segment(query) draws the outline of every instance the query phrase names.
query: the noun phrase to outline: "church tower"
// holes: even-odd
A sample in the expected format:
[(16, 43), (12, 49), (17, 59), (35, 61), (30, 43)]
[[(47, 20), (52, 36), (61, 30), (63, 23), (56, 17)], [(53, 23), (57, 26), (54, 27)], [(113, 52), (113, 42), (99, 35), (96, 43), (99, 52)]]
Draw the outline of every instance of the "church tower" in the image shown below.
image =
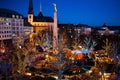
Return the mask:
[(33, 8), (33, 1), (31, 0), (29, 0), (29, 4), (28, 13), (28, 22), (31, 22), (29, 23), (33, 22), (34, 13)]
[(33, 4), (33, 0), (29, 0), (28, 14), (28, 15), (27, 19), (29, 23), (33, 26), (33, 31), (34, 33), (38, 33), (44, 30), (52, 30), (52, 28), (54, 21), (52, 17), (48, 16), (44, 16), (42, 13), (42, 5), (40, 1), (40, 10), (37, 16), (35, 15), (34, 14)]

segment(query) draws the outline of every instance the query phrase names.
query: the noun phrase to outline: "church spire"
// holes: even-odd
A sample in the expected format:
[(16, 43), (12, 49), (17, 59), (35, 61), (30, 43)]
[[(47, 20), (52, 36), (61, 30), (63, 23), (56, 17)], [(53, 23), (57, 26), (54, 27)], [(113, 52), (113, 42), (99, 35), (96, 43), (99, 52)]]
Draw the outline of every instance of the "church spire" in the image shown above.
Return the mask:
[(40, 11), (38, 15), (38, 17), (43, 17), (42, 10), (42, 5), (41, 0), (40, 1)]
[(29, 5), (28, 14), (33, 14), (34, 13), (33, 8), (33, 1), (31, 0), (29, 0)]
[(42, 12), (42, 2), (40, 0), (40, 12)]

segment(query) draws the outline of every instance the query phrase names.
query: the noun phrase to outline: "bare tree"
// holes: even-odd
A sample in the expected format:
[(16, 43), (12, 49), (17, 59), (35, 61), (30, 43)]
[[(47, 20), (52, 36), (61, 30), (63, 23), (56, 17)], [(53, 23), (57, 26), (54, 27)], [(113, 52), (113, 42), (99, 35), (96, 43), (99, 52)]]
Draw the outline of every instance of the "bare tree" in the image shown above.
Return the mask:
[(35, 35), (33, 40), (34, 40), (35, 45), (41, 46), (45, 48), (45, 51), (49, 51), (51, 49), (52, 45), (52, 33), (49, 31), (43, 31), (39, 32), (39, 33)]
[(13, 74), (19, 73), (19, 76), (23, 76), (26, 70), (27, 62), (28, 64), (30, 59), (32, 59), (30, 58), (34, 56), (33, 52), (34, 54), (34, 46), (32, 45), (33, 44), (27, 43), (23, 46), (24, 45), (21, 46), (19, 41), (20, 41), (19, 39), (18, 42), (17, 41), (15, 45), (13, 45), (13, 48), (12, 53), (13, 51), (12, 56), (11, 62), (12, 66)]
[(82, 41), (79, 39), (75, 39), (75, 40), (72, 45), (72, 46), (75, 50), (79, 48), (78, 47), (82, 45)]
[(46, 41), (46, 31), (42, 31), (40, 32), (36, 35), (35, 35), (34, 39), (35, 43), (41, 46), (44, 46)]
[(64, 50), (64, 45), (62, 45), (66, 42), (63, 41), (63, 37), (61, 36), (60, 35), (58, 42), (56, 50), (53, 51), (53, 53), (48, 53), (47, 58), (46, 58), (48, 61), (49, 67), (47, 67), (55, 73), (59, 75), (59, 79), (62, 80), (62, 76), (64, 71), (68, 69), (72, 66), (73, 66), (72, 63), (72, 59), (68, 59), (66, 56), (66, 53), (62, 50)]
[(65, 32), (61, 32), (59, 36), (60, 38), (58, 39), (62, 39), (62, 46), (64, 47), (68, 46), (68, 37), (66, 33)]
[(118, 63), (120, 59), (118, 55), (118, 52), (120, 44), (119, 42), (114, 42), (112, 45), (112, 50), (111, 51), (112, 55), (111, 56), (113, 60), (116, 67), (116, 71), (118, 71), (118, 64), (120, 63)]
[(111, 49), (112, 43), (111, 44), (107, 38), (106, 39), (104, 42), (103, 40), (104, 44), (103, 49), (106, 51), (103, 53), (109, 57), (109, 54)]
[(90, 38), (87, 38), (87, 36), (84, 40), (85, 48), (91, 50), (97, 45), (96, 41), (95, 41)]

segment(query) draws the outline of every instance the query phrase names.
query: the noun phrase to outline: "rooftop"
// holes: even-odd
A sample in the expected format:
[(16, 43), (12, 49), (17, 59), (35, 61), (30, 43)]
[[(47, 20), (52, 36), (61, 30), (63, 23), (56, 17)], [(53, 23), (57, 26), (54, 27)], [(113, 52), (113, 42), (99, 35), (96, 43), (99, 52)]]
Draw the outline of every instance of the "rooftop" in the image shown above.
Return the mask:
[(0, 8), (0, 17), (3, 17), (12, 18), (12, 15), (24, 16), (19, 13), (13, 10), (6, 9), (2, 8)]
[(39, 16), (34, 16), (34, 20), (32, 21), (37, 22), (53, 22), (54, 21), (52, 17), (48, 16), (43, 16), (42, 12), (41, 12), (37, 15)]

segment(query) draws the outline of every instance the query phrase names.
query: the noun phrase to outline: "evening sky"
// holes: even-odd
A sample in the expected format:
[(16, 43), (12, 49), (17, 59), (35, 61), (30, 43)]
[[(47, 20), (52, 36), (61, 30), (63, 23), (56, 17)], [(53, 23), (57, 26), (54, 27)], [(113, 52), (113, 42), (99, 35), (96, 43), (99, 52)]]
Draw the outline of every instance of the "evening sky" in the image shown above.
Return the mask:
[[(42, 12), (44, 16), (52, 16), (53, 18), (54, 6), (53, 8), (53, 3), (56, 3), (57, 5), (58, 15), (58, 19), (59, 23), (64, 23), (79, 24), (86, 24), (92, 26), (102, 26), (105, 22), (108, 25), (116, 25), (114, 26), (120, 25), (120, 0), (33, 0), (34, 12), (35, 15), (38, 15), (40, 10), (40, 1), (42, 4)], [(25, 17), (27, 17), (28, 9), (29, 0), (0, 0), (0, 8), (5, 8), (9, 9), (14, 10), (20, 13)]]

